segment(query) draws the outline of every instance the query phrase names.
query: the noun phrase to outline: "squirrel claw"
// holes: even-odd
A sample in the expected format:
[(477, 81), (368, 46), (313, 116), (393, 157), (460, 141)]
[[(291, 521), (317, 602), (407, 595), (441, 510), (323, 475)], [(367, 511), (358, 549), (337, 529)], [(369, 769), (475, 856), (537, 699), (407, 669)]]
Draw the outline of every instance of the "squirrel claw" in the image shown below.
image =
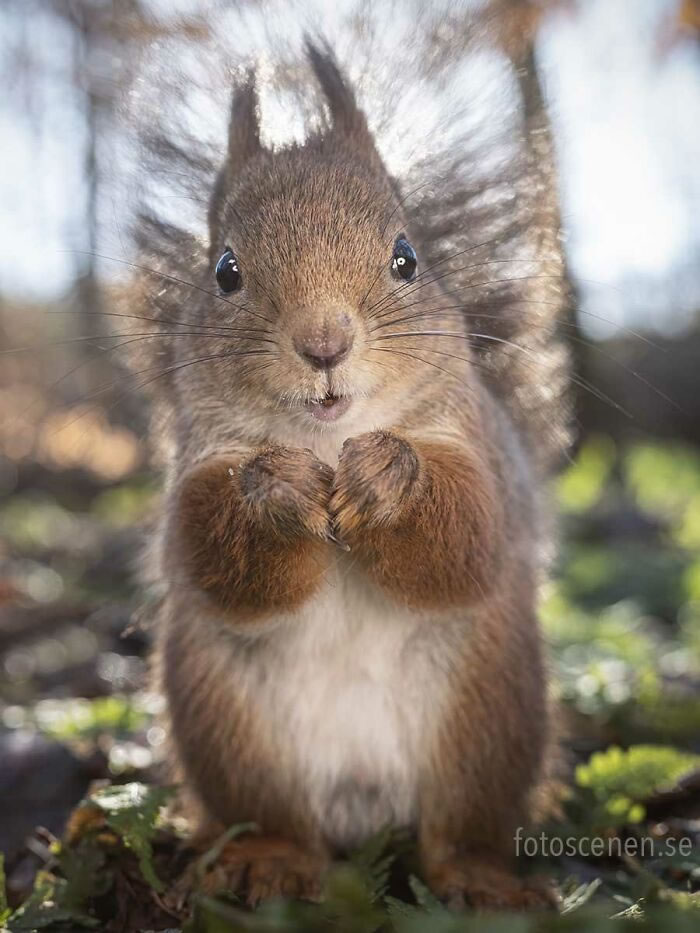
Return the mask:
[(342, 550), (346, 552), (350, 552), (351, 547), (340, 538), (336, 534), (329, 530), (324, 534), (324, 539), (334, 544)]

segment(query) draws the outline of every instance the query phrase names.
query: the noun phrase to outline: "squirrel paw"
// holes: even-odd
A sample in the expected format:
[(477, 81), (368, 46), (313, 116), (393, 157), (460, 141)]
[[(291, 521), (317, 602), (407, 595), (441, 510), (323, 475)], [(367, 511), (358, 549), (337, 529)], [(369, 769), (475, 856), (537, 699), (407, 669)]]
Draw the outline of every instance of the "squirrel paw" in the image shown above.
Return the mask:
[(252, 837), (228, 842), (219, 855), (213, 867), (200, 883), (200, 889), (210, 894), (220, 890), (239, 891), (244, 892), (248, 905), (255, 906), (263, 901), (282, 897), (307, 900), (319, 900), (326, 863), (321, 856), (309, 853), (291, 842), (275, 837)]
[(420, 465), (417, 453), (409, 442), (390, 432), (376, 431), (348, 439), (343, 446), (333, 484), (330, 502), (330, 512), (341, 538), (352, 538), (353, 533), (364, 527), (373, 527), (392, 524), (402, 513), (414, 492), (420, 473)]
[(262, 524), (271, 524), (276, 532), (291, 537), (303, 535), (328, 539), (331, 533), (329, 528), (328, 505), (333, 477), (333, 470), (317, 458), (310, 450), (275, 446), (269, 446), (241, 464), (240, 480), (242, 492), (251, 511)]
[(427, 879), (433, 892), (447, 903), (451, 909), (458, 910), (468, 907), (479, 910), (547, 910), (558, 909), (559, 897), (553, 885), (545, 879), (534, 877), (521, 879), (505, 868), (491, 864), (476, 857), (472, 857), (445, 863), (434, 867), (427, 872)]

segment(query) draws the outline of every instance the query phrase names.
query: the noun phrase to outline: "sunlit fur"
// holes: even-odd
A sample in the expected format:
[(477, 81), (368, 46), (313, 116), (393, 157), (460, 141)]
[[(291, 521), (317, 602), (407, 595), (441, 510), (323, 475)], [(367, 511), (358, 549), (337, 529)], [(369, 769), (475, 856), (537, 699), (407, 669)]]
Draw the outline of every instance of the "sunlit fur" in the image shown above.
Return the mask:
[[(549, 733), (535, 603), (543, 525), (534, 445), (526, 429), (528, 402), (512, 402), (512, 384), (492, 388), (495, 373), (473, 347), (468, 311), (447, 294), (450, 280), (420, 263), (430, 250), (402, 203), (403, 195), (384, 170), (361, 112), (330, 56), (311, 49), (311, 64), (326, 96), (333, 124), (298, 147), (269, 153), (260, 144), (252, 79), (234, 95), (227, 159), (217, 177), (210, 209), (211, 242), (203, 245), (166, 227), (144, 231), (158, 236), (160, 259), (145, 259), (139, 312), (152, 318), (154, 334), (173, 335), (141, 343), (140, 379), (156, 388), (161, 419), (156, 430), (166, 457), (165, 509), (154, 552), (164, 596), (157, 624), (156, 675), (166, 700), (173, 769), (198, 809), (204, 832), (247, 819), (258, 823), (264, 838), (235, 844), (231, 864), (249, 866), (248, 897), (314, 893), (330, 854), (357, 845), (389, 821), (417, 832), (426, 877), (440, 895), (482, 906), (542, 904), (549, 892), (520, 882), (511, 874), (512, 836), (528, 816), (529, 799), (540, 778)], [(330, 373), (314, 370), (294, 349), (297, 336), (322, 337), (336, 327), (352, 334), (350, 354)], [(227, 244), (236, 251), (243, 279), (241, 290), (222, 297), (215, 288), (213, 266)], [(393, 242), (405, 234), (420, 258), (414, 283), (396, 281), (390, 271)], [(333, 423), (315, 421), (305, 404), (330, 392), (353, 399), (349, 412)], [(264, 867), (265, 885), (252, 884)], [(424, 318), (412, 318), (419, 299)]]

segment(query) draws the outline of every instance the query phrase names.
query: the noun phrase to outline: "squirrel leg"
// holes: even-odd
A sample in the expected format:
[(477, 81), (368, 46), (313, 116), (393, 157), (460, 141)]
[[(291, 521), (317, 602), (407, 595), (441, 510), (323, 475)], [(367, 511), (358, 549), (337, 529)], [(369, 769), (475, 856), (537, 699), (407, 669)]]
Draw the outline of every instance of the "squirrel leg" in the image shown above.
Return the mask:
[(169, 556), (174, 575), (183, 568), (190, 579), (213, 600), (216, 605), (243, 621), (276, 611), (292, 609), (304, 602), (314, 591), (327, 566), (329, 549), (323, 545), (330, 533), (327, 506), (333, 471), (307, 450), (269, 446), (245, 458), (216, 458), (200, 465), (182, 481), (175, 494), (168, 533), (170, 543)]
[(537, 876), (522, 878), (515, 872), (516, 835), (522, 823), (514, 810), (518, 802), (511, 801), (509, 805), (494, 799), (480, 801), (476, 796), (466, 812), (463, 804), (461, 821), (458, 809), (444, 815), (435, 805), (437, 798), (433, 792), (423, 807), (419, 833), (420, 856), (425, 880), (436, 895), (455, 910), (467, 906), (477, 909), (540, 909), (557, 907), (558, 901), (556, 890), (547, 880)]
[(419, 847), (425, 878), (436, 894), (456, 906), (465, 904), (480, 908), (516, 908), (554, 906), (557, 898), (549, 886), (538, 879), (520, 879), (515, 872), (519, 838), (530, 822), (531, 799), (543, 773), (543, 761), (548, 749), (548, 717), (541, 657), (531, 612), (515, 609), (511, 603), (486, 607), (473, 615), (471, 631), (446, 672), (447, 704), (430, 753), (425, 762), (419, 795)]
[[(249, 699), (249, 684), (236, 664), (237, 648), (211, 630), (202, 631), (202, 621), (175, 612), (157, 642), (157, 664), (158, 686), (168, 699), (164, 719), (169, 737), (170, 779), (183, 787), (184, 810), (194, 823), (197, 848), (206, 852), (229, 826), (253, 822), (262, 835), (235, 839), (226, 849), (226, 862), (232, 885), (240, 869), (240, 882), (249, 885), (252, 878), (262, 888), (261, 874), (269, 861), (269, 873), (289, 887), (295, 881), (283, 879), (294, 859), (285, 857), (289, 851), (303, 851), (322, 862), (326, 849), (323, 832), (292, 772), (283, 766), (279, 746)], [(273, 849), (264, 849), (261, 839), (275, 838)], [(306, 892), (309, 871), (300, 872), (305, 880), (300, 886)], [(253, 872), (248, 864), (254, 861), (261, 863)]]
[(328, 858), (321, 831), (297, 788), (290, 787), (288, 774), (280, 767), (279, 751), (265, 736), (265, 729), (246, 702), (245, 689), (233, 674), (230, 652), (215, 640), (205, 647), (196, 626), (184, 616), (182, 625), (176, 619), (157, 647), (161, 686), (168, 699), (167, 716), (169, 720), (171, 777), (186, 788), (182, 801), (195, 826), (194, 848), (200, 856), (209, 851), (227, 827), (253, 821), (262, 834), (239, 837), (226, 844), (200, 879), (198, 871), (199, 861), (195, 859), (176, 886), (183, 899), (197, 886), (209, 893), (224, 889), (243, 893), (251, 905), (272, 897), (316, 898), (319, 891)]

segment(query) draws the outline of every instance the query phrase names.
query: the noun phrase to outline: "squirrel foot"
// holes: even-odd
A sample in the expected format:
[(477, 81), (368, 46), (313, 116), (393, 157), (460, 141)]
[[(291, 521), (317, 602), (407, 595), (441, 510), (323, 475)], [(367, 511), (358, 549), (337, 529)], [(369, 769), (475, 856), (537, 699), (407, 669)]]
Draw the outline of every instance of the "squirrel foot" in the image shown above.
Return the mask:
[(253, 907), (263, 901), (278, 898), (290, 898), (308, 900), (320, 900), (322, 883), (327, 863), (322, 855), (304, 850), (292, 842), (276, 837), (264, 837), (252, 836), (226, 843), (211, 869), (200, 882), (200, 890), (210, 894), (226, 889), (244, 894), (248, 905)]
[(469, 856), (429, 867), (426, 872), (427, 881), (435, 894), (446, 902), (450, 909), (458, 910), (469, 907), (479, 910), (547, 910), (558, 909), (559, 898), (553, 885), (541, 877), (520, 878), (510, 871), (487, 858)]

